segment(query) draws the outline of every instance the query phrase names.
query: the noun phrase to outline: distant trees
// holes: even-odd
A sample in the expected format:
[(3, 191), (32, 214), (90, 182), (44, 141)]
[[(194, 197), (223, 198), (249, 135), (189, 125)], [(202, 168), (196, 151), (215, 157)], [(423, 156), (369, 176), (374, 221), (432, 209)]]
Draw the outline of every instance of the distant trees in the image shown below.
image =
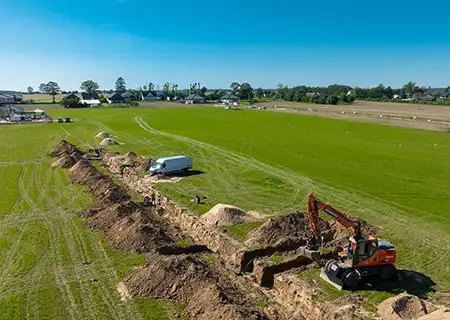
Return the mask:
[(86, 80), (81, 84), (80, 89), (85, 92), (91, 94), (95, 93), (99, 88), (99, 87), (98, 83), (92, 80)]
[(30, 85), (27, 89), (28, 94), (32, 94), (34, 90), (33, 89)]
[(189, 94), (201, 93), (200, 92), (201, 88), (201, 84), (199, 83), (192, 83), (194, 84), (190, 84), (189, 90)]
[(120, 77), (116, 80), (115, 85), (115, 90), (120, 93), (122, 93), (126, 92), (126, 84), (125, 80), (121, 77)]
[(243, 83), (241, 84), (237, 82), (233, 82), (230, 86), (231, 89), (233, 93), (237, 95), (240, 99), (245, 99), (249, 100), (253, 98), (253, 90), (252, 86), (248, 83)]
[(41, 83), (39, 87), (39, 91), (42, 93), (46, 94), (51, 95), (53, 99), (53, 103), (55, 103), (55, 96), (61, 92), (61, 90), (59, 86), (56, 82), (52, 81), (47, 82), (49, 83)]
[(40, 93), (45, 93), (45, 89), (46, 85), (45, 83), (42, 83), (40, 84), (38, 89)]
[[(308, 87), (303, 85), (290, 88), (282, 84), (279, 84), (275, 94), (276, 98), (291, 101), (307, 103), (324, 104), (329, 104), (336, 105), (340, 103), (350, 103), (354, 101), (354, 97), (346, 95), (351, 87), (343, 85), (333, 85), (326, 87)], [(269, 90), (269, 94), (271, 94)]]
[(172, 98), (176, 96), (178, 96), (178, 86), (177, 84), (173, 84), (169, 82), (166, 82), (163, 86), (163, 93), (168, 97)]
[(264, 95), (264, 91), (261, 87), (257, 89), (256, 91), (256, 95), (260, 100)]

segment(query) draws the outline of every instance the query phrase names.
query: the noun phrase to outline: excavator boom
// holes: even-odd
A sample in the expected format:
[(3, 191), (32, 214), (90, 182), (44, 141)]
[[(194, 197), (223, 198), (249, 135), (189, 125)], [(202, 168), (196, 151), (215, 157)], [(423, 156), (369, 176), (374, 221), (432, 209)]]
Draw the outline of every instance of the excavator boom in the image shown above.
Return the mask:
[(319, 212), (321, 211), (326, 213), (336, 220), (342, 225), (348, 229), (352, 230), (352, 236), (361, 236), (361, 230), (359, 222), (351, 220), (346, 214), (336, 209), (329, 204), (326, 204), (316, 197), (311, 193), (308, 196), (308, 207), (307, 211), (310, 227), (312, 231), (316, 236), (320, 236), (321, 232), (319, 221)]

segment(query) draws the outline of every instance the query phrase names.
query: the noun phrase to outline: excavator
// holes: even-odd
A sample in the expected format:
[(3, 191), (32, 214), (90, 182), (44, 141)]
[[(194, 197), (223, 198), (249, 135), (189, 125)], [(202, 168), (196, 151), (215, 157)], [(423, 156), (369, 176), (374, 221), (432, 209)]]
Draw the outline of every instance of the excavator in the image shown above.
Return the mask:
[(362, 234), (360, 223), (351, 219), (344, 213), (334, 208), (330, 204), (326, 204), (311, 193), (308, 196), (307, 212), (310, 228), (314, 235), (314, 241), (309, 243), (310, 249), (316, 250), (323, 244), (322, 232), (319, 222), (319, 213), (323, 212), (327, 214), (349, 230), (350, 234), (349, 243), (343, 252), (338, 253), (339, 260), (328, 260), (322, 269), (320, 276), (326, 281), (335, 287), (339, 290), (344, 288), (352, 289), (356, 288), (362, 278), (371, 275), (377, 275), (381, 280), (386, 281), (391, 279), (396, 273), (395, 262), (396, 264), (396, 249), (390, 242), (375, 237)]

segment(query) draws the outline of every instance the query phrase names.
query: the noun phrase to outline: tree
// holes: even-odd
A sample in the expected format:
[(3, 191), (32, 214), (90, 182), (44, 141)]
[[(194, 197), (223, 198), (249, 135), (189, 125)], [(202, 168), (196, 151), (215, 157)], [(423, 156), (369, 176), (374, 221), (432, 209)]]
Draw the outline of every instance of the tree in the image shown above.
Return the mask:
[(28, 94), (32, 94), (33, 93), (33, 89), (30, 85), (27, 89)]
[(38, 92), (45, 93), (46, 84), (45, 83), (41, 83), (39, 86), (38, 90), (40, 91)]
[(403, 86), (403, 88), (407, 94), (411, 95), (413, 94), (416, 87), (416, 86), (415, 82), (409, 81), (411, 82), (409, 82)]
[(234, 94), (237, 94), (240, 89), (241, 86), (240, 83), (236, 82), (233, 82), (230, 86), (231, 89)]
[(61, 100), (60, 104), (65, 107), (68, 108), (72, 108), (82, 106), (79, 104), (80, 100), (78, 97), (75, 96), (73, 97), (66, 98)]
[(85, 92), (91, 94), (96, 92), (99, 88), (99, 87), (98, 83), (92, 80), (86, 80), (81, 84), (80, 89)]
[(155, 89), (155, 84), (154, 84), (150, 82), (148, 85), (148, 90), (150, 91), (154, 91)]
[(245, 99), (249, 100), (253, 98), (253, 89), (249, 83), (242, 83), (239, 90), (238, 95), (241, 99)]
[(336, 95), (332, 95), (327, 97), (327, 101), (325, 101), (329, 104), (333, 105), (337, 105), (339, 101), (339, 97), (335, 96)]
[(49, 81), (44, 87), (44, 93), (51, 95), (52, 95), (53, 101), (54, 104), (55, 102), (55, 97), (61, 90), (59, 86), (56, 82), (52, 81)]
[(200, 93), (202, 96), (206, 96), (205, 95), (208, 89), (204, 86), (200, 89)]
[(116, 80), (115, 85), (115, 90), (120, 93), (122, 93), (126, 92), (126, 85), (125, 80), (121, 77), (120, 77)]
[(264, 91), (261, 87), (257, 89), (256, 92), (256, 96), (260, 99), (262, 98), (264, 94)]

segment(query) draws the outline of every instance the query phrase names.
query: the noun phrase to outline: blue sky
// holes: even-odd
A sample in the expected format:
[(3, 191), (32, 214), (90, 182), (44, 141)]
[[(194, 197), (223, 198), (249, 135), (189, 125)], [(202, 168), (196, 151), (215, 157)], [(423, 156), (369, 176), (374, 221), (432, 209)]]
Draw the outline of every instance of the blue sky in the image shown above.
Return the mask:
[(0, 89), (25, 90), (29, 85), (36, 88), (40, 82), (57, 81), (64, 90), (77, 90), (82, 80), (93, 79), (104, 89), (112, 88), (117, 77), (122, 76), (132, 89), (143, 85), (148, 81), (159, 84), (169, 81), (184, 88), (193, 82), (199, 82), (209, 88), (227, 88), (232, 81), (246, 81), (257, 87), (275, 87), (279, 82), (288, 85), (325, 85), (336, 83), (366, 87), (381, 83), (398, 87), (411, 80), (419, 84), (436, 87), (450, 86), (450, 2), (438, 0), (417, 3), (403, 0), (341, 1), (239, 0), (218, 1), (84, 0), (1, 0), (0, 17)]

